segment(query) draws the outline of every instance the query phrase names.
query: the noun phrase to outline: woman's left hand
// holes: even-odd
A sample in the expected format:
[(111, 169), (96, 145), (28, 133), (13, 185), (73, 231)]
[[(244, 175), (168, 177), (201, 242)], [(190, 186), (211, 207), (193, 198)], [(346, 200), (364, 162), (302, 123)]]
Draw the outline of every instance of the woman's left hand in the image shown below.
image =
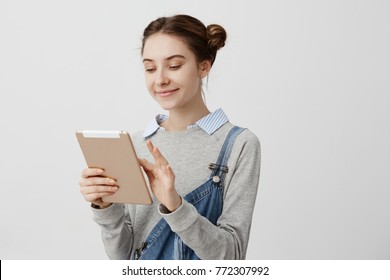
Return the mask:
[(152, 144), (151, 140), (148, 140), (146, 144), (149, 150), (153, 156), (155, 160), (154, 164), (150, 162), (145, 159), (140, 159), (140, 163), (148, 177), (151, 189), (153, 193), (160, 203), (164, 205), (168, 210), (172, 212), (179, 208), (181, 204), (181, 198), (177, 192), (174, 185), (175, 181), (175, 175), (172, 170), (168, 162), (165, 158), (161, 153), (159, 149)]

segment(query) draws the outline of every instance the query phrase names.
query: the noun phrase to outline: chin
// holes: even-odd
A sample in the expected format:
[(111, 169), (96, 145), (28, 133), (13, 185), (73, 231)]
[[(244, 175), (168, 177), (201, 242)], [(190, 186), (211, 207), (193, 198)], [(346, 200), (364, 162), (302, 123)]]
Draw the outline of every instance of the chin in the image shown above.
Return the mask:
[(168, 111), (173, 109), (177, 108), (177, 105), (175, 104), (164, 104), (160, 103), (161, 108)]

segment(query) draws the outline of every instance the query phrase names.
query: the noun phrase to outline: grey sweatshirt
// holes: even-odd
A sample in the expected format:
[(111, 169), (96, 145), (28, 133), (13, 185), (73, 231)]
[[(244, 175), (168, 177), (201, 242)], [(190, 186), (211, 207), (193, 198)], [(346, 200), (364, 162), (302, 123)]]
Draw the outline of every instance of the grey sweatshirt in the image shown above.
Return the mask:
[[(146, 239), (151, 230), (160, 219), (164, 218), (174, 232), (178, 234), (186, 245), (193, 249), (200, 259), (245, 259), (255, 201), (258, 189), (260, 169), (260, 143), (258, 139), (250, 130), (246, 129), (237, 138), (228, 162), (229, 171), (226, 175), (224, 183), (223, 212), (215, 226), (198, 213), (195, 207), (184, 200), (181, 206), (174, 212), (165, 214), (159, 202), (153, 197), (153, 205), (134, 205), (114, 204), (104, 209), (96, 209), (92, 208), (94, 219), (102, 230), (102, 236), (106, 252), (110, 259), (130, 259)], [(197, 126), (178, 132), (159, 130), (151, 137), (153, 144), (159, 148), (170, 164), (176, 176), (175, 186), (179, 194), (183, 196), (207, 181), (211, 173), (208, 164), (216, 162), (226, 136), (232, 127), (232, 123), (228, 122), (210, 135)], [(150, 163), (154, 161), (146, 146), (146, 142), (141, 131), (131, 136), (139, 158), (146, 158)]]

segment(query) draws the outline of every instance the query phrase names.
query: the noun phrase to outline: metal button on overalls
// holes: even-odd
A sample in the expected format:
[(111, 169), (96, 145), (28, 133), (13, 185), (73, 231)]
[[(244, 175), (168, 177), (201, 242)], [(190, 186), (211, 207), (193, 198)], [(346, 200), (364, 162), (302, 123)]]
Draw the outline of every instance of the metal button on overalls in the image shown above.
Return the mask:
[(213, 176), (212, 180), (213, 180), (214, 183), (219, 183), (220, 181), (220, 177), (218, 176)]

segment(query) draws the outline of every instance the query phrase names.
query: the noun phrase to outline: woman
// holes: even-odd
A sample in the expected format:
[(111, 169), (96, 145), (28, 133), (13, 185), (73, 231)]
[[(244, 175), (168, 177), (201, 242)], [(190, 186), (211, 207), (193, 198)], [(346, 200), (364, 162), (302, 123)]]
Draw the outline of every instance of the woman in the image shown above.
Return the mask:
[(163, 17), (151, 22), (144, 31), (141, 51), (145, 72), (146, 86), (152, 96), (169, 115), (158, 115), (144, 131), (135, 133), (132, 137), (141, 165), (148, 176), (150, 187), (154, 196), (154, 205), (129, 205), (105, 203), (100, 199), (118, 190), (114, 180), (102, 177), (104, 170), (87, 168), (83, 170), (80, 184), (82, 193), (87, 201), (91, 202), (94, 219), (101, 228), (104, 245), (110, 259), (245, 259), (246, 252), (259, 179), (260, 165), (260, 144), (257, 137), (251, 132), (232, 125), (223, 111), (219, 109), (211, 113), (206, 106), (202, 97), (202, 79), (207, 77), (215, 60), (217, 52), (225, 43), (226, 31), (219, 25), (204, 26), (199, 20), (187, 15), (177, 15), (170, 17)]

